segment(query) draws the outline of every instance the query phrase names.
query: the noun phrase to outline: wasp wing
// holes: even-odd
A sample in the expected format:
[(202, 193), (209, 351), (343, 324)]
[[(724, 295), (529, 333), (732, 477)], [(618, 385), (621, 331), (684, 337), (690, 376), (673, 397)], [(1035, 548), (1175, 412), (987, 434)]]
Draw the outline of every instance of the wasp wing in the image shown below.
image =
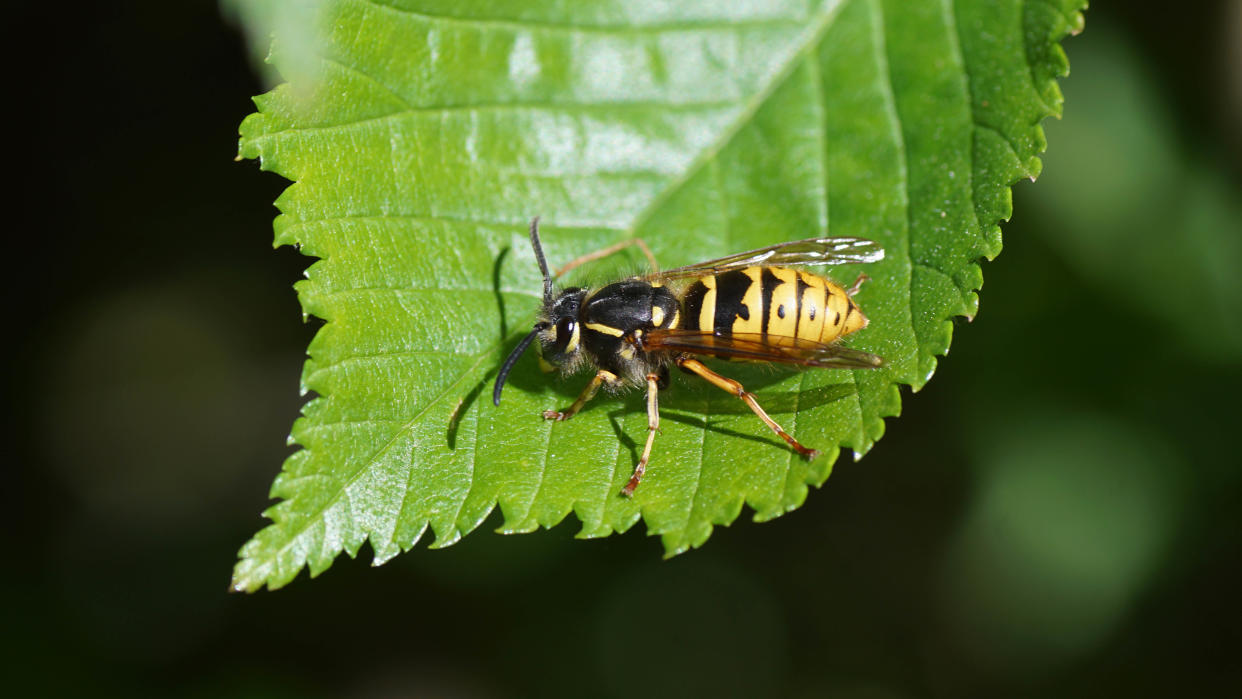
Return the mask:
[(848, 237), (823, 237), (787, 242), (648, 275), (648, 279), (670, 279), (717, 274), (756, 265), (787, 266), (796, 265), (811, 266), (877, 262), (884, 258), (884, 250), (878, 243), (867, 239)]
[(839, 345), (785, 336), (773, 336), (756, 333), (736, 333), (728, 335), (717, 335), (707, 331), (680, 329), (653, 329), (643, 335), (643, 348), (649, 351), (680, 352), (729, 359), (772, 362), (811, 367), (830, 368), (869, 369), (884, 366), (884, 360), (879, 356)]

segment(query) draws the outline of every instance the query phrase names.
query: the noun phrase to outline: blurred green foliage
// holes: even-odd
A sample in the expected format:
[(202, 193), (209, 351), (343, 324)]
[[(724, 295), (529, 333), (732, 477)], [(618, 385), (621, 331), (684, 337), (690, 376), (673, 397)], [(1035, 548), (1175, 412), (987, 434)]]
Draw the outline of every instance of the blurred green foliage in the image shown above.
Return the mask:
[(25, 208), (43, 217), (17, 270), (24, 292), (9, 309), (20, 334), (8, 366), (13, 462), (4, 515), (8, 568), (0, 583), (10, 602), (2, 653), (11, 693), (44, 695), (189, 696), (608, 696), (668, 692), (801, 696), (916, 697), (1230, 695), (1239, 684), (1242, 493), (1236, 442), (1242, 359), (1234, 345), (1239, 192), (1239, 114), (1228, 111), (1224, 47), (1242, 43), (1221, 2), (1170, 12), (1139, 6), (1093, 8), (1085, 35), (1070, 42), (1065, 121), (1048, 125), (1049, 152), (1038, 186), (1018, 186), (1004, 256), (989, 266), (979, 315), (930, 383), (862, 464), (842, 464), (814, 505), (761, 527), (739, 522), (705, 550), (661, 563), (658, 544), (638, 536), (577, 543), (569, 526), (535, 537), (474, 536), (451, 548), (402, 558), (379, 570), (348, 561), (320, 580), (272, 595), (228, 595), (225, 570), (267, 503), (262, 491), (287, 449), (280, 438), (299, 405), (292, 391), (310, 333), (288, 288), (304, 266), (297, 253), (269, 250), (270, 202), (285, 184), (232, 161), (238, 122), (256, 91), (239, 38), (217, 20), (214, 3), (84, 8), (66, 25), (48, 84), (75, 87), (47, 92), (35, 142), (59, 150), (27, 159), (40, 190)]
[(1099, 66), (1075, 76), (1073, 117), (1049, 127), (1059, 146), (1050, 150), (1045, 163), (1064, 172), (1045, 186), (1033, 188), (1030, 197), (1049, 225), (1040, 229), (1060, 256), (1093, 290), (1147, 321), (1143, 333), (1151, 342), (1169, 345), (1207, 361), (1227, 366), (1242, 355), (1242, 277), (1237, 271), (1242, 252), (1242, 197), (1223, 176), (1211, 152), (1186, 152), (1172, 127), (1174, 116), (1157, 88), (1141, 74), (1141, 56), (1124, 38), (1105, 28), (1090, 49), (1098, 53)]

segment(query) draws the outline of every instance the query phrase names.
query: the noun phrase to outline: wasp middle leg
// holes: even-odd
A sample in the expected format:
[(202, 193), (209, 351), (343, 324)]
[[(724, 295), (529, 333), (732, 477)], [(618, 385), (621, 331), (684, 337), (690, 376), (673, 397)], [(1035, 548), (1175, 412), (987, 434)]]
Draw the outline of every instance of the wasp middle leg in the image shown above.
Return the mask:
[[(643, 477), (653, 446), (655, 435), (659, 427), (658, 392), (660, 388), (661, 376), (655, 373), (646, 374), (647, 393), (648, 433), (644, 449), (628, 483), (621, 491), (622, 496), (630, 497)], [(668, 374), (663, 374), (666, 381)]]
[(720, 375), (689, 355), (681, 355), (674, 360), (678, 367), (702, 377), (723, 390), (730, 393), (744, 401), (751, 410), (771, 429), (797, 452), (808, 460), (818, 456), (819, 452), (802, 445), (790, 435), (763, 410), (753, 393), (748, 392), (740, 382)]

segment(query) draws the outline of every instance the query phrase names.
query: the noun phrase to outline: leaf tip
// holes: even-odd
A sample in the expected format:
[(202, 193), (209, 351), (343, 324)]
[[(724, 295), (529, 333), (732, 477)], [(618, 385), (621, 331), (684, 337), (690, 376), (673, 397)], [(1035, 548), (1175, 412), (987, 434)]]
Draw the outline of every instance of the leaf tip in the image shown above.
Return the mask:
[(229, 587), (229, 592), (251, 594), (261, 589), (266, 581), (264, 576), (255, 574), (253, 563), (252, 559), (242, 558), (235, 565), (232, 578)]

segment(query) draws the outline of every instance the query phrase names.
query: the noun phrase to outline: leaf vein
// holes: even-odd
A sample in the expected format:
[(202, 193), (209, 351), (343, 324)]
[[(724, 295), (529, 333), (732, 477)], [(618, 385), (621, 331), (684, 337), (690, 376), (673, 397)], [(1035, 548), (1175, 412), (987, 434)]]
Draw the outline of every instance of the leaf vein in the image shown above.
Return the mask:
[(335, 66), (348, 73), (354, 74), (364, 79), (368, 82), (376, 86), (397, 100), (406, 110), (415, 110), (416, 106), (395, 90), (377, 78), (367, 73), (357, 66), (351, 65), (340, 59), (326, 54), (321, 54), (320, 57), (323, 62), (329, 65)]
[(470, 113), (488, 111), (524, 111), (558, 113), (587, 113), (596, 111), (606, 117), (612, 117), (625, 110), (661, 110), (671, 112), (705, 111), (737, 106), (738, 100), (672, 101), (635, 100), (626, 102), (496, 102), (448, 105), (415, 105), (410, 108), (338, 123), (284, 128), (247, 137), (246, 141), (260, 143), (274, 138), (305, 134), (335, 133), (409, 117), (429, 116), (439, 118), (458, 113)]
[(830, 187), (829, 147), (826, 124), (828, 108), (823, 86), (823, 82), (817, 55), (809, 55), (807, 59), (808, 71), (819, 127), (815, 130), (819, 143), (817, 163), (819, 167), (821, 180), (820, 186), (823, 196), (819, 198), (822, 208), (818, 212), (821, 235), (828, 235), (831, 217)]
[(758, 28), (773, 26), (786, 27), (804, 22), (807, 18), (803, 16), (784, 18), (765, 18), (730, 21), (690, 21), (655, 23), (637, 26), (555, 22), (545, 20), (480, 18), (428, 13), (398, 6), (378, 0), (362, 0), (366, 3), (391, 12), (424, 20), (430, 23), (463, 24), (474, 26), (488, 26), (519, 30), (537, 30), (627, 35), (687, 31), (736, 31), (739, 26)]
[[(522, 228), (530, 221), (497, 221), (481, 219), (471, 219), (429, 214), (360, 214), (356, 215), (344, 214), (318, 218), (304, 219), (284, 224), (281, 229), (282, 236), (287, 236), (292, 232), (312, 225), (342, 223), (366, 222), (389, 223), (402, 223), (406, 222), (435, 224), (439, 223), (464, 224), (502, 228)], [(569, 222), (557, 222), (554, 227), (560, 230), (625, 230), (620, 226), (612, 227), (604, 225), (583, 226)]]
[[(958, 26), (958, 20), (954, 0), (942, 0), (941, 5), (944, 11), (947, 30), (952, 38), (952, 45), (957, 48), (953, 56), (962, 77), (962, 83), (966, 92), (966, 106), (969, 116), (969, 124), (972, 130), (977, 126), (974, 114), (974, 87), (971, 81), (971, 75), (966, 66), (965, 52)], [(982, 229), (978, 209), (978, 204), (975, 200), (974, 186), (977, 165), (974, 136), (972, 132), (970, 142), (964, 151), (969, 154), (970, 165), (969, 172), (969, 181), (966, 189), (971, 215), (974, 221), (973, 233), (980, 236)], [(968, 264), (977, 264), (976, 260)]]
[(365, 355), (367, 354), (350, 355), (320, 366), (316, 366), (312, 374), (317, 374), (328, 371), (349, 363), (380, 362), (410, 357), (431, 356), (459, 357), (468, 359), (478, 357), (480, 353), (461, 352), (449, 350), (428, 349), (424, 350), (405, 350)]
[[(468, 287), (396, 287), (368, 286), (366, 287), (349, 287), (332, 291), (318, 292), (314, 295), (321, 299), (328, 300), (343, 297), (369, 295), (404, 295), (408, 294), (419, 295), (425, 294), (450, 296), (467, 293), (494, 296), (497, 290)], [(510, 295), (526, 296), (541, 300), (540, 294), (520, 290), (504, 291)]]
[(1020, 164), (1023, 160), (1019, 153), (1018, 147), (1010, 137), (999, 129), (976, 120), (973, 123), (976, 129), (993, 133), (1005, 143), (1014, 157)]
[[(913, 213), (911, 205), (909, 173), (909, 150), (905, 140), (903, 122), (896, 103), (895, 89), (891, 66), (889, 61), (886, 34), (886, 20), (879, 0), (871, 0), (870, 4), (875, 20), (872, 24), (875, 47), (875, 60), (886, 79), (880, 86), (883, 94), (886, 113), (892, 130), (891, 137), (901, 156), (898, 175), (901, 183), (906, 226), (901, 233), (907, 264), (915, 265), (911, 238), (913, 227)], [(905, 302), (903, 306), (909, 309), (913, 295), (913, 275), (911, 271), (906, 273)], [(907, 320), (911, 335), (918, 342), (919, 335), (912, 313), (907, 313)]]
[[(1028, 42), (1023, 41), (1023, 58), (1027, 68), (1028, 78), (1032, 88), (1032, 92), (1045, 114), (1052, 114), (1056, 111), (1043, 99), (1043, 95), (1040, 89), (1035, 72), (1035, 64), (1031, 59)], [(1057, 7), (1051, 3), (1044, 2), (1043, 5), (1048, 8), (1056, 15), (1066, 22), (1067, 26), (1072, 26), (1065, 14)], [(1026, 0), (1022, 0), (1022, 9), (1017, 13), (1020, 23), (1024, 21), (1026, 14)], [(1024, 27), (1019, 26), (1018, 31), (1019, 36), (1025, 36)]]
[[(691, 506), (687, 516), (687, 523), (682, 532), (683, 540), (688, 548), (691, 542), (685, 535), (693, 523), (693, 514), (697, 508), (699, 491), (706, 462), (706, 443), (710, 429), (710, 420), (713, 414), (710, 409), (713, 396), (708, 395), (707, 399), (708, 409), (704, 415), (704, 428), (700, 432), (699, 462), (694, 487), (691, 496)], [(710, 522), (708, 523), (709, 531), (712, 526)]]
[(537, 484), (529, 503), (526, 507), (526, 518), (534, 517), (536, 524), (544, 524), (534, 511), (536, 502), (538, 502), (543, 490), (546, 480), (546, 475), (548, 468), (548, 462), (550, 454), (550, 447), (556, 423), (552, 423), (546, 431), (546, 438), (544, 446), (542, 450), (542, 463), (538, 478)]
[(364, 418), (344, 419), (325, 422), (308, 422), (300, 430), (311, 431), (322, 430), (328, 428), (357, 425), (383, 425), (402, 424), (403, 420), (396, 418), (369, 418)]
[(480, 412), (477, 408), (472, 410), (474, 431), (470, 443), (470, 458), (464, 461), (469, 469), (469, 482), (462, 495), (458, 500), (454, 513), (450, 520), (458, 537), (463, 535), (459, 520), (465, 504), (473, 491), (477, 481), (475, 464), (477, 456), (477, 451), (480, 428)]

